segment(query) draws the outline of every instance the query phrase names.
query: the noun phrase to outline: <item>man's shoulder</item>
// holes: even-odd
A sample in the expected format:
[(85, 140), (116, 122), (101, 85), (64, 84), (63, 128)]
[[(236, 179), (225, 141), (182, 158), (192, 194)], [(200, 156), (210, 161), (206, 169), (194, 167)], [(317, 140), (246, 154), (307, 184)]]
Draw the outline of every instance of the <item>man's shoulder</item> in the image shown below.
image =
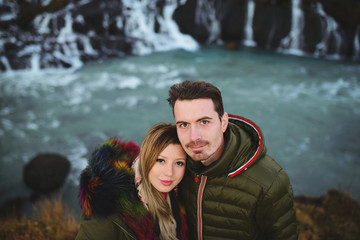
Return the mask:
[(244, 172), (244, 176), (251, 179), (255, 182), (261, 185), (266, 188), (270, 186), (279, 176), (285, 176), (285, 178), (289, 178), (288, 177), (283, 168), (272, 158), (268, 155), (265, 155), (265, 156), (261, 158), (256, 161)]

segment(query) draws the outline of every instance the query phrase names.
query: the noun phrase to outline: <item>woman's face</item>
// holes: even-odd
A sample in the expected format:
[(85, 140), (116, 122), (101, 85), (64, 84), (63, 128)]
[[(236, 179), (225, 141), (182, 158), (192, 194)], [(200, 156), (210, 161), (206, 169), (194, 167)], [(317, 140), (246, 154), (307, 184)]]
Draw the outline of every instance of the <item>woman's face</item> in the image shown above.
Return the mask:
[(173, 188), (179, 184), (183, 177), (185, 172), (186, 155), (180, 144), (170, 144), (161, 152), (152, 168), (149, 173), (149, 180), (154, 187), (160, 192), (170, 192)]

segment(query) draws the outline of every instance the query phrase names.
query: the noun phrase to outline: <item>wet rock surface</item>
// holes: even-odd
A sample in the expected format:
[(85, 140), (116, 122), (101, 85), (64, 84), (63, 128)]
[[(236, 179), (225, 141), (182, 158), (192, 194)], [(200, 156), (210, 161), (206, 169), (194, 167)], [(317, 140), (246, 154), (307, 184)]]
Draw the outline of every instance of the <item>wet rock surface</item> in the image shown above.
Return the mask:
[[(43, 6), (40, 1), (11, 1), (3, 3), (0, 7), (0, 35), (1, 39), (0, 58), (0, 71), (24, 69), (65, 68), (76, 68), (87, 62), (117, 56), (125, 56), (134, 54), (134, 48), (139, 44), (151, 50), (154, 44), (153, 39), (147, 37), (146, 31), (162, 39), (168, 32), (166, 28), (169, 22), (164, 21), (165, 9), (169, 3), (174, 10), (172, 17), (182, 33), (190, 35), (200, 44), (210, 44), (222, 42), (239, 44), (244, 40), (245, 36), (246, 19), (249, 14), (248, 0), (225, 0), (221, 1), (199, 0), (192, 0), (172, 2), (160, 1), (135, 1), (125, 6), (124, 1), (112, 0), (107, 1), (93, 0), (88, 1), (70, 0), (54, 0)], [(296, 37), (300, 43), (297, 50), (318, 57), (325, 57), (329, 55), (334, 55), (342, 58), (360, 60), (360, 6), (360, 2), (355, 0), (333, 0), (329, 1), (321, 0), (253, 0), (255, 5), (252, 22), (253, 37), (257, 47), (274, 50), (285, 48), (290, 48), (291, 39), (285, 44), (284, 40), (291, 35), (294, 11), (294, 4), (299, 3), (297, 11), (301, 12), (299, 29), (300, 33)], [(132, 17), (138, 14), (142, 20), (136, 23)], [(139, 35), (138, 31), (145, 31)]]

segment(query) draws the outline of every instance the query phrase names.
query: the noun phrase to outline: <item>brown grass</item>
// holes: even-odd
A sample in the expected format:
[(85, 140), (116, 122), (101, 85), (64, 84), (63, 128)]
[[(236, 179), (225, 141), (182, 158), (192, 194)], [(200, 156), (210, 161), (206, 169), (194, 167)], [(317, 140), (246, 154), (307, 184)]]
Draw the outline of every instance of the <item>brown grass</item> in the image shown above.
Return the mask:
[(360, 208), (358, 202), (351, 197), (349, 193), (336, 190), (329, 190), (327, 194), (320, 198), (314, 198), (303, 196), (295, 198), (295, 205), (298, 222), (299, 234), (299, 240), (320, 240), (324, 239), (329, 240), (356, 240), (360, 239)]
[[(335, 190), (330, 190), (326, 195), (319, 198), (315, 198), (304, 196), (299, 196), (295, 198), (295, 206), (298, 222), (299, 236), (299, 240), (355, 240), (360, 239), (360, 208), (358, 202), (351, 197), (348, 193)], [(7, 240), (73, 240), (79, 229), (79, 223), (75, 215), (62, 200), (61, 196), (50, 199), (46, 199), (34, 206), (34, 217), (31, 219), (23, 217), (19, 219), (15, 216), (4, 219), (0, 219), (0, 240)]]
[(7, 240), (70, 240), (74, 240), (79, 228), (79, 222), (76, 220), (75, 213), (70, 210), (67, 205), (63, 202), (61, 197), (55, 197), (51, 199), (45, 199), (34, 206), (34, 217), (31, 219), (23, 217), (19, 219), (14, 216), (9, 218), (0, 220), (0, 239)]

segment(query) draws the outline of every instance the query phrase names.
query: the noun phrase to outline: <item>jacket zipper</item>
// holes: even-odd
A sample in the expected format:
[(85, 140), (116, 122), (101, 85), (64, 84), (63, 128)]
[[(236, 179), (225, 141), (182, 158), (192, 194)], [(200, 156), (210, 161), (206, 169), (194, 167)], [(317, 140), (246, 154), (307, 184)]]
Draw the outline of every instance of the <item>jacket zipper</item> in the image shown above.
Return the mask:
[(202, 174), (199, 187), (197, 201), (197, 211), (198, 235), (198, 240), (202, 240), (202, 199), (205, 186), (207, 178), (207, 176), (203, 175)]

